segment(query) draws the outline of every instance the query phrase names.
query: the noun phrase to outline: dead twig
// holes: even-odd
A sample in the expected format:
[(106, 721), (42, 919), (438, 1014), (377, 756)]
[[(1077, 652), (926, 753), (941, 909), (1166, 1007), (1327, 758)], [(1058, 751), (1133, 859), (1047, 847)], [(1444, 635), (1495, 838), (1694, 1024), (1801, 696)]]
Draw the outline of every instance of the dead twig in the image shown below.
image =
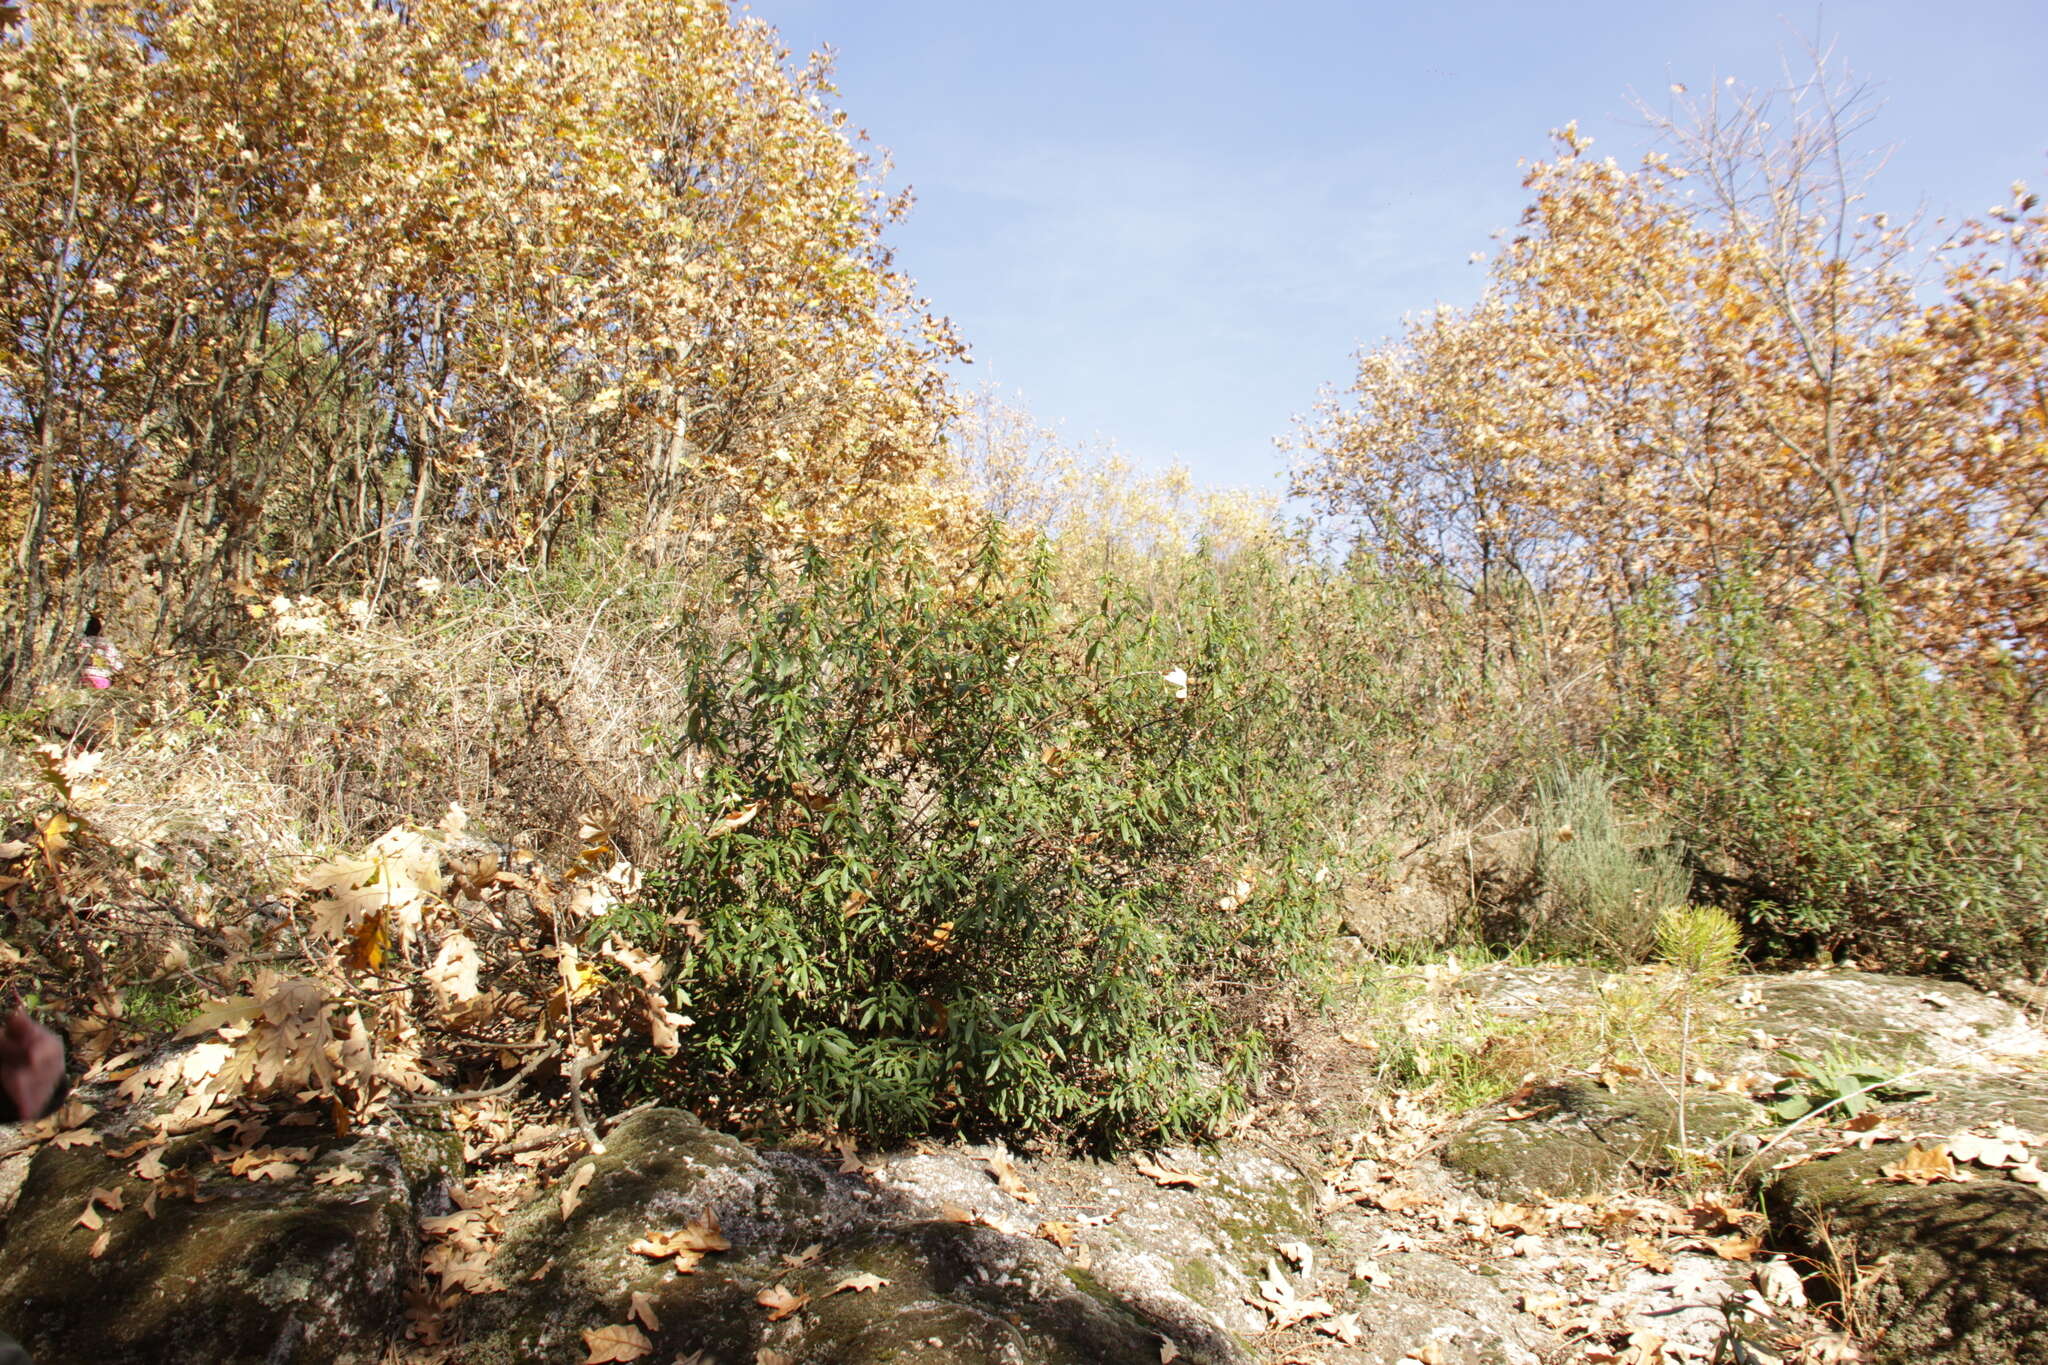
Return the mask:
[(593, 1153), (601, 1154), (607, 1149), (587, 1116), (582, 1095), (582, 1080), (586, 1071), (600, 1064), (610, 1056), (610, 1049), (603, 1049), (574, 1059), (563, 1069), (568, 1087), (572, 1115), (577, 1126), (585, 1136)]
[[(507, 1081), (497, 1086), (479, 1090), (423, 1097), (415, 1100), (391, 1100), (394, 1109), (428, 1109), (436, 1106), (495, 1098), (509, 1093), (517, 1088), (544, 1063), (560, 1054), (560, 1044), (549, 1044), (545, 1049), (535, 1054)], [(575, 1093), (572, 1079), (572, 1098)]]

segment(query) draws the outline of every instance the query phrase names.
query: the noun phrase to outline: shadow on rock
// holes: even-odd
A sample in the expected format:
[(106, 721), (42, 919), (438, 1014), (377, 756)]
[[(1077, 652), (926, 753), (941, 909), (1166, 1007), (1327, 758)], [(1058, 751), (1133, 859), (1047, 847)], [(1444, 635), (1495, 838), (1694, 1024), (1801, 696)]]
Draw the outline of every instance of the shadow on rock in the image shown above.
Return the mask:
[[(566, 1219), (553, 1192), (511, 1214), (493, 1268), (508, 1290), (465, 1300), (454, 1359), (467, 1365), (567, 1357), (585, 1330), (624, 1323), (634, 1295), (641, 1295), (661, 1326), (647, 1330), (657, 1360), (700, 1351), (719, 1361), (752, 1360), (765, 1348), (800, 1362), (1043, 1362), (1047, 1365), (1156, 1365), (1169, 1339), (1183, 1360), (1233, 1362), (1246, 1356), (1224, 1333), (1206, 1341), (1111, 1294), (1044, 1242), (948, 1218), (903, 1194), (790, 1153), (759, 1153), (675, 1110), (653, 1110), (623, 1123), (597, 1157), (581, 1202)], [(629, 1250), (636, 1240), (708, 1213), (715, 1216), (732, 1249), (711, 1254), (687, 1275)], [(755, 1296), (777, 1287), (804, 1307), (778, 1319)], [(867, 1292), (830, 1292), (853, 1275), (877, 1276), (883, 1282)]]

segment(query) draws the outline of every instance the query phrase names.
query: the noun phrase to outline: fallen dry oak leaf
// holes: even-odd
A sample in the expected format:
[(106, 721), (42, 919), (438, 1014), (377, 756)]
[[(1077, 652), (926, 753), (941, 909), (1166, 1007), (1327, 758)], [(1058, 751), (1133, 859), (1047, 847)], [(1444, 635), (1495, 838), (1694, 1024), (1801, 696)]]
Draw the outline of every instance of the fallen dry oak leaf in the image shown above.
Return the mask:
[(1335, 1338), (1343, 1344), (1354, 1345), (1361, 1339), (1362, 1330), (1358, 1315), (1354, 1312), (1342, 1314), (1314, 1324), (1315, 1331)]
[(475, 1209), (459, 1209), (453, 1214), (423, 1217), (418, 1220), (421, 1230), (429, 1236), (442, 1237), (456, 1237), (473, 1240), (482, 1236), (487, 1229), (487, 1219), (485, 1214)]
[(769, 1321), (780, 1321), (801, 1310), (811, 1299), (810, 1294), (793, 1292), (779, 1283), (758, 1293), (755, 1302), (769, 1311)]
[(1543, 1232), (1549, 1226), (1550, 1216), (1546, 1210), (1534, 1205), (1512, 1204), (1501, 1204), (1494, 1207), (1487, 1212), (1487, 1223), (1489, 1227), (1500, 1231), (1518, 1234)]
[(638, 1322), (650, 1331), (659, 1331), (661, 1327), (659, 1319), (648, 1296), (643, 1292), (636, 1291), (631, 1294), (628, 1312), (628, 1317)]
[(2019, 1143), (1965, 1134), (1947, 1139), (1943, 1144), (1952, 1160), (1959, 1163), (1972, 1163), (1989, 1168), (2009, 1169), (2027, 1164), (2031, 1157), (2026, 1146)]
[(1645, 1237), (1629, 1237), (1624, 1243), (1624, 1250), (1631, 1260), (1660, 1274), (1668, 1273), (1674, 1268), (1671, 1258)]
[(290, 1179), (300, 1168), (300, 1163), (310, 1155), (306, 1148), (282, 1149), (256, 1148), (237, 1156), (230, 1164), (230, 1171), (253, 1182), (266, 1180), (279, 1181)]
[(1397, 1187), (1388, 1187), (1374, 1192), (1367, 1201), (1384, 1211), (1395, 1213), (1407, 1212), (1434, 1204), (1438, 1202), (1435, 1196), (1420, 1190)]
[(1720, 1259), (1746, 1262), (1752, 1260), (1763, 1244), (1763, 1234), (1759, 1232), (1751, 1235), (1738, 1234), (1720, 1238), (1707, 1238), (1707, 1244)]
[(1769, 1303), (1782, 1308), (1799, 1309), (1806, 1307), (1808, 1299), (1802, 1278), (1793, 1265), (1780, 1258), (1759, 1266), (1755, 1274), (1759, 1293)]
[(822, 1253), (825, 1245), (821, 1242), (811, 1244), (797, 1253), (784, 1253), (780, 1258), (785, 1266), (790, 1269), (798, 1269), (815, 1262)]
[(1072, 1224), (1061, 1221), (1045, 1221), (1038, 1225), (1037, 1232), (1039, 1236), (1066, 1250), (1071, 1250), (1075, 1244), (1076, 1230)]
[(1822, 1333), (1808, 1339), (1803, 1345), (1802, 1365), (1860, 1365), (1866, 1358), (1861, 1349), (1850, 1337), (1837, 1333)]
[[(45, 1117), (36, 1127), (46, 1132), (58, 1132), (82, 1127), (89, 1120), (100, 1112), (98, 1107), (87, 1104), (74, 1093), (55, 1113)], [(231, 1049), (223, 1048), (221, 1054), (224, 1059)]]
[(1141, 1156), (1134, 1159), (1134, 1168), (1161, 1187), (1184, 1186), (1192, 1189), (1213, 1183), (1213, 1178), (1196, 1173), (1170, 1168), (1147, 1157)]
[(73, 1226), (81, 1226), (94, 1231), (101, 1230), (104, 1222), (95, 1206), (103, 1206), (109, 1211), (120, 1211), (124, 1205), (120, 1191), (95, 1186), (90, 1192), (84, 1209), (75, 1221)]
[(1745, 1222), (1745, 1211), (1739, 1206), (1719, 1194), (1709, 1194), (1699, 1200), (1688, 1209), (1694, 1225), (1703, 1230), (1716, 1230), (1722, 1228), (1740, 1228)]
[(1023, 1203), (1035, 1205), (1039, 1202), (1037, 1195), (1028, 1188), (1018, 1174), (1013, 1163), (1008, 1156), (1000, 1153), (982, 1158), (1001, 1189)]
[(1259, 1285), (1259, 1297), (1251, 1302), (1269, 1315), (1269, 1329), (1282, 1330), (1308, 1320), (1333, 1316), (1334, 1310), (1328, 1302), (1319, 1298), (1301, 1298), (1276, 1260), (1268, 1258), (1264, 1276)]
[(1312, 1282), (1316, 1257), (1313, 1248), (1303, 1241), (1290, 1241), (1275, 1244), (1274, 1249), (1296, 1267), (1304, 1283)]
[(503, 1292), (507, 1286), (491, 1272), (492, 1250), (481, 1247), (464, 1247), (452, 1242), (430, 1247), (423, 1258), (424, 1267), (438, 1278), (441, 1290), (480, 1295)]
[(1664, 1365), (1666, 1338), (1655, 1332), (1647, 1330), (1636, 1330), (1629, 1335), (1625, 1349), (1618, 1358), (1619, 1365)]
[(1390, 1277), (1373, 1259), (1359, 1258), (1354, 1260), (1350, 1270), (1350, 1278), (1363, 1281), (1370, 1287), (1377, 1288), (1389, 1283)]
[(828, 1297), (843, 1292), (866, 1293), (872, 1292), (883, 1286), (891, 1284), (892, 1280), (868, 1272), (861, 1272), (844, 1277), (825, 1291), (823, 1297)]
[(489, 1006), (480, 989), (478, 979), (482, 961), (477, 945), (458, 929), (444, 939), (433, 961), (422, 973), (433, 992), (436, 1011), (444, 1021), (456, 1024), (464, 1023), (488, 1011)]
[(577, 1169), (562, 1186), (558, 1194), (562, 1219), (566, 1222), (580, 1204), (582, 1191), (589, 1184), (595, 1173), (595, 1164), (587, 1161)]
[(584, 1330), (582, 1336), (588, 1352), (581, 1365), (603, 1365), (607, 1362), (629, 1362), (646, 1356), (652, 1349), (652, 1341), (631, 1323)]
[(654, 1259), (675, 1257), (677, 1273), (692, 1272), (704, 1254), (730, 1250), (732, 1245), (724, 1235), (714, 1211), (707, 1208), (699, 1217), (679, 1229), (638, 1239), (628, 1247), (630, 1252)]
[(1881, 1176), (1888, 1180), (1922, 1185), (1940, 1182), (1962, 1181), (1971, 1178), (1968, 1173), (1957, 1169), (1945, 1146), (1924, 1147), (1916, 1144), (1910, 1147), (1900, 1161), (1879, 1167)]

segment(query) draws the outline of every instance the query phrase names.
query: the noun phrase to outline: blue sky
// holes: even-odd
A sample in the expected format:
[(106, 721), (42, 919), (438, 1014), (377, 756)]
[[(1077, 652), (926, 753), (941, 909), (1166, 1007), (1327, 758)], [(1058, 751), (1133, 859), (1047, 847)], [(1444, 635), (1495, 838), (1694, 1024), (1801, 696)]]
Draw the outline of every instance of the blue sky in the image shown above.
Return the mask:
[(796, 55), (832, 45), (843, 107), (895, 160), (891, 184), (915, 189), (918, 205), (894, 236), (899, 262), (974, 348), (963, 381), (992, 381), (1075, 440), (1105, 439), (1148, 464), (1183, 461), (1206, 483), (1268, 485), (1285, 466), (1273, 443), (1326, 385), (1346, 380), (1356, 348), (1394, 334), (1405, 314), (1475, 297), (1485, 269), (1468, 261), (1523, 208), (1518, 162), (1545, 154), (1549, 131), (1575, 119), (1601, 150), (1631, 162), (1651, 143), (1631, 92), (1661, 108), (1672, 80), (1700, 90), (1719, 77), (1770, 85), (1817, 28), (1885, 101), (1866, 138), (1893, 150), (1872, 202), (1895, 213), (1981, 214), (2017, 179), (2048, 184), (2048, 4), (1864, 3), (1802, 9), (1759, 3), (1403, 4), (938, 3), (934, 0), (755, 0), (751, 12), (775, 25)]

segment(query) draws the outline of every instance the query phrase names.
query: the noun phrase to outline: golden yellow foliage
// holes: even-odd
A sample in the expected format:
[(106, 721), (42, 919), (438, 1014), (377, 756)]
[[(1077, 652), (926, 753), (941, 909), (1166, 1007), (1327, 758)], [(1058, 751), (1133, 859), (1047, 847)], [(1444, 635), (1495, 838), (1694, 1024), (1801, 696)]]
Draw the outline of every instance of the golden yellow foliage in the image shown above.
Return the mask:
[(1176, 555), (1203, 545), (1222, 555), (1274, 541), (1283, 535), (1279, 495), (1240, 488), (1209, 488), (1198, 485), (1184, 466), (1148, 471), (1115, 449), (1069, 441), (990, 389), (984, 389), (965, 403), (948, 433), (953, 458), (952, 487), (971, 505), (1004, 521), (1014, 531), (1058, 540), (1064, 564), (1076, 572), (1156, 573), (1160, 554)]
[(1653, 589), (1678, 596), (1741, 572), (1780, 606), (1828, 605), (1896, 623), (1915, 646), (1942, 654), (2008, 650), (2038, 661), (2048, 641), (2048, 512), (2038, 380), (2048, 326), (2041, 216), (2023, 191), (1989, 228), (1977, 227), (1947, 249), (1947, 295), (1930, 308), (1917, 295), (1911, 237), (1880, 215), (1863, 213), (1843, 140), (1854, 127), (1853, 101), (1827, 88), (1824, 72), (1783, 117), (1762, 96), (1726, 96), (1668, 127), (1678, 150), (1625, 170), (1569, 128), (1526, 179), (1534, 199), (1477, 306), (1412, 322), (1400, 344), (1362, 353), (1351, 389), (1303, 429), (1297, 491), (1357, 517), (1379, 553), (1443, 573), (1482, 603), (1503, 592), (1540, 595), (1560, 617), (1632, 602)]
[(459, 571), (544, 556), (565, 534), (601, 518), (628, 517), (650, 552), (669, 555), (740, 529), (785, 541), (843, 534), (868, 519), (935, 516), (922, 486), (949, 403), (938, 367), (957, 345), (891, 266), (881, 233), (905, 205), (882, 195), (818, 64), (790, 67), (772, 30), (714, 0), (372, 4), (364, 0), (208, 0), (98, 4), (52, 0), (0, 45), (0, 441), (11, 452), (0, 497), (15, 572), (0, 671), (10, 685), (48, 675), (90, 611), (119, 617), (133, 635), (194, 632), (245, 586), (389, 580), (393, 562)]

